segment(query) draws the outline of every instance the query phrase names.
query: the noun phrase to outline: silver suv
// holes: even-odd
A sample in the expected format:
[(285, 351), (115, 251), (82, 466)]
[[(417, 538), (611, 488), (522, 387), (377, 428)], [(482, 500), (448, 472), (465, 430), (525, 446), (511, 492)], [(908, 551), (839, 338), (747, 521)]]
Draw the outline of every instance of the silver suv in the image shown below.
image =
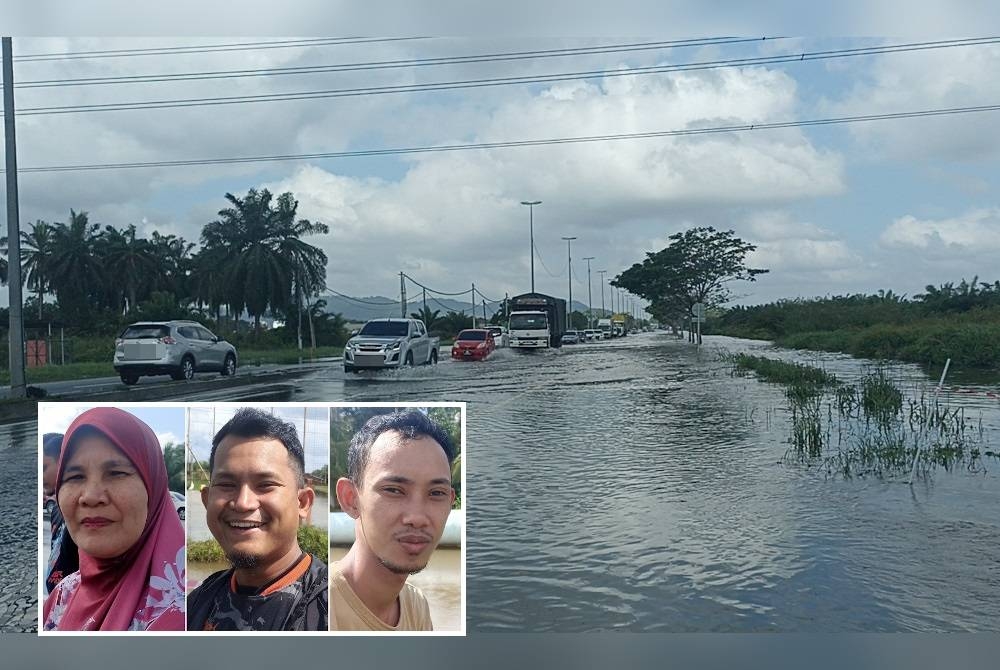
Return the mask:
[(226, 376), (235, 374), (237, 365), (237, 353), (235, 347), (212, 333), (199, 323), (192, 321), (167, 321), (163, 322), (142, 322), (131, 324), (117, 337), (113, 365), (125, 385), (134, 385), (142, 375), (169, 375), (176, 380), (191, 379), (195, 372), (214, 371)]

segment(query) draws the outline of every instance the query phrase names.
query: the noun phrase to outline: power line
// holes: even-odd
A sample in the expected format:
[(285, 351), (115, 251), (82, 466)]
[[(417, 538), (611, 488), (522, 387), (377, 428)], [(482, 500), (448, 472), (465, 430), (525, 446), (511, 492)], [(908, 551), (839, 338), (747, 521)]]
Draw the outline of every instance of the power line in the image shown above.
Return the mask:
[(829, 59), (991, 44), (1000, 42), (1000, 38), (990, 38), (929, 42), (875, 47), (746, 58), (668, 65), (561, 73), (552, 74), (486, 78), (418, 84), (404, 84), (268, 94), (157, 100), (23, 108), (15, 112), (19, 116), (177, 108), (353, 97), (402, 93), (411, 93), (556, 82), (705, 70), (733, 67), (742, 67)]
[(469, 55), (323, 65), (212, 71), (206, 71), (66, 79), (35, 80), (16, 82), (14, 88), (33, 88), (66, 86), (180, 81), (323, 73), (330, 72), (347, 72), (489, 62), (502, 62), (533, 59), (630, 52), (700, 46), (724, 45), (786, 38), (757, 38), (712, 38), (700, 40), (680, 40), (602, 45), (598, 46), (492, 53)]
[(534, 251), (536, 256), (543, 267), (550, 277), (558, 278), (561, 277), (561, 273), (558, 275), (553, 274), (544, 263), (537, 249), (537, 246), (535, 246)]
[(407, 274), (403, 273), (404, 277), (409, 280), (416, 285), (429, 291), (443, 296), (453, 297), (454, 296), (462, 296), (469, 292), (468, 290), (463, 291), (455, 293), (451, 293), (439, 291), (434, 290), (415, 280)]
[(305, 39), (233, 43), (227, 44), (156, 47), (110, 50), (33, 54), (18, 55), (13, 58), (13, 62), (25, 62), (142, 56), (253, 50), (283, 48), (293, 48), (349, 44), (360, 44), (431, 39), (427, 37), (411, 37), (379, 38), (350, 37), (336, 38), (313, 38)]
[(313, 160), (478, 150), (587, 143), (609, 141), (676, 137), (841, 124), (870, 121), (904, 119), (998, 111), (1000, 104), (902, 112), (826, 118), (795, 121), (733, 125), (700, 128), (541, 139), (379, 149), (244, 157), (119, 163), (65, 165), (17, 168), (20, 173), (83, 171), (109, 169), (132, 169), (156, 167), (173, 167), (301, 160)]
[(328, 291), (344, 299), (362, 304), (378, 306), (398, 306), (401, 300), (401, 295), (395, 302), (380, 302), (366, 301), (343, 294), (332, 289), (327, 288)]

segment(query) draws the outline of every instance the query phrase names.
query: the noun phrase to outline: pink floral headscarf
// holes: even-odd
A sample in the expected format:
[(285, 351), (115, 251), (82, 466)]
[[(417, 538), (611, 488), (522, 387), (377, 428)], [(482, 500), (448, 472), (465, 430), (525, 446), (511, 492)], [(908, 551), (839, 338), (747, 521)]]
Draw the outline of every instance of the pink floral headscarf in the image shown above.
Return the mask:
[[(166, 467), (158, 440), (149, 426), (131, 414), (117, 408), (101, 407), (86, 411), (73, 422), (65, 434), (58, 469), (56, 489), (57, 495), (75, 432), (85, 426), (93, 427), (105, 436), (132, 461), (144, 482), (148, 497), (148, 512), (145, 526), (139, 539), (121, 556), (111, 559), (97, 559), (80, 550), (79, 584), (65, 600), (58, 599), (56, 590), (46, 599), (44, 607), (45, 622), (55, 619), (58, 630), (185, 630), (185, 622), (183, 593), (184, 575), (184, 529), (169, 494)], [(71, 586), (76, 581), (66, 578)]]

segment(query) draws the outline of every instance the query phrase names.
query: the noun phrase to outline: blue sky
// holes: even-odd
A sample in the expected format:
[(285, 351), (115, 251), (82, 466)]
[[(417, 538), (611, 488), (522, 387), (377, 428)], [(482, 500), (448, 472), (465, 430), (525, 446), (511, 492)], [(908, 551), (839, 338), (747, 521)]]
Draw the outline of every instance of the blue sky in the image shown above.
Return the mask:
[[(201, 228), (226, 204), (223, 194), (257, 188), (294, 192), (301, 216), (329, 224), (331, 233), (311, 240), (329, 254), (329, 288), (351, 295), (398, 295), (400, 271), (446, 293), (465, 290), (473, 283), (490, 298), (529, 290), (527, 198), (544, 201), (535, 209), (536, 285), (539, 291), (566, 296), (566, 236), (574, 236), (574, 299), (587, 299), (585, 255), (611, 277), (666, 244), (669, 234), (703, 224), (733, 230), (759, 247), (750, 262), (772, 270), (755, 283), (732, 286), (742, 303), (886, 289), (913, 296), (927, 284), (973, 278), (1000, 280), (995, 259), (1000, 252), (998, 111), (972, 114), (724, 134), (462, 152), (238, 165), (25, 174), (20, 179), (21, 221), (65, 221), (70, 209), (89, 211), (91, 221), (198, 240)], [(18, 117), (19, 163), (21, 167), (316, 152), (627, 133), (1000, 104), (1000, 45), (992, 44), (818, 61), (460, 90), (175, 109)], [(934, 40), (966, 35), (932, 33), (933, 22), (918, 36), (878, 37), (863, 22), (854, 24), (865, 38), (809, 38), (492, 63), (213, 81), (18, 89), (18, 107), (254, 94), (623, 68)], [(609, 37), (473, 37), (267, 50), (15, 63), (15, 81), (333, 64), (607, 45), (665, 39), (609, 33)], [(14, 54), (240, 42), (241, 38), (163, 38), (14, 39)], [(599, 304), (599, 278), (593, 274), (594, 303)]]

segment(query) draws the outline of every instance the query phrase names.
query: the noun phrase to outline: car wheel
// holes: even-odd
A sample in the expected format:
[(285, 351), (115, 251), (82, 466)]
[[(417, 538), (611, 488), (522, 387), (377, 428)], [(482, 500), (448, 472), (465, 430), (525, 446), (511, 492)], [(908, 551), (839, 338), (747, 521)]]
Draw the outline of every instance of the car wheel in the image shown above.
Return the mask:
[(349, 373), (354, 372), (356, 371), (354, 367), (354, 366), (349, 365), (345, 364), (343, 368), (345, 374)]
[(438, 364), (438, 353), (436, 350), (432, 350), (430, 356), (429, 364), (434, 365)]
[(236, 361), (235, 357), (231, 354), (226, 356), (221, 374), (223, 376), (231, 376), (235, 375), (236, 371)]
[(180, 368), (171, 374), (172, 379), (177, 380), (191, 380), (194, 375), (194, 360), (189, 356), (185, 356), (181, 362)]
[(181, 507), (179, 508), (178, 509), (178, 515), (180, 519), (180, 520), (184, 521), (186, 517), (186, 512), (185, 507)]
[(120, 376), (122, 382), (126, 385), (130, 386), (136, 384), (139, 378), (139, 375), (122, 373)]
[(408, 351), (405, 358), (404, 363), (406, 366), (411, 367), (414, 365), (413, 355), (412, 351)]

